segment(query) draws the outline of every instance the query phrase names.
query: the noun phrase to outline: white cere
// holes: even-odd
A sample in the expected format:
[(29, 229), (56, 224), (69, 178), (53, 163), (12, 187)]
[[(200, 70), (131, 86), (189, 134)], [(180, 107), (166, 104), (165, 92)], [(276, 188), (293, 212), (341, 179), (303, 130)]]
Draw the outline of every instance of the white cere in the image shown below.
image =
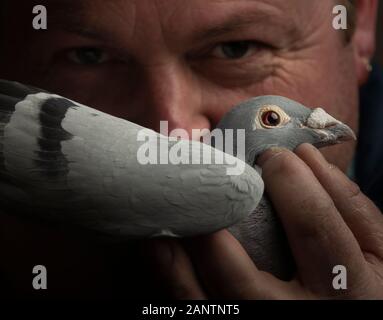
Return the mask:
[(307, 120), (307, 126), (314, 129), (323, 129), (332, 125), (340, 124), (341, 122), (337, 120), (333, 117), (327, 113), (321, 108), (317, 108), (312, 111), (312, 112)]

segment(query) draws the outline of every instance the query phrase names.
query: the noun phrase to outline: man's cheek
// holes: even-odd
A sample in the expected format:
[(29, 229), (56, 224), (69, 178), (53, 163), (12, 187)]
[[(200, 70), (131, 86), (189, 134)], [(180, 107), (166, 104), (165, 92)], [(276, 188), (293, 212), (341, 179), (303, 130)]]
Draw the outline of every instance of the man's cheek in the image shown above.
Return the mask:
[(323, 69), (327, 68), (326, 64), (321, 64), (319, 59), (317, 59), (308, 53), (301, 52), (303, 53), (291, 54), (286, 54), (286, 57), (279, 57), (275, 59), (274, 68), (272, 73), (262, 83), (263, 94), (275, 94), (282, 95), (309, 105), (312, 105), (318, 102), (317, 98), (322, 95), (323, 84), (326, 80), (322, 76)]
[(315, 73), (314, 67), (308, 63), (303, 63), (300, 61), (294, 61), (286, 59), (278, 59), (273, 62), (273, 66), (270, 70), (267, 76), (265, 76), (262, 80), (245, 87), (237, 88), (233, 89), (237, 97), (239, 97), (243, 100), (256, 96), (267, 95), (281, 95), (300, 101), (304, 101), (308, 92), (312, 92), (318, 84), (318, 79), (314, 76), (309, 75)]
[(304, 71), (300, 72), (291, 65), (291, 69), (289, 64), (280, 62), (274, 65), (268, 74), (262, 80), (256, 81), (248, 85), (225, 87), (219, 85), (205, 84), (200, 86), (202, 101), (201, 109), (209, 118), (213, 128), (218, 123), (225, 113), (229, 111), (233, 106), (238, 104), (253, 97), (264, 95), (280, 95), (304, 102), (305, 98), (304, 93), (306, 91), (301, 89), (304, 84), (308, 90), (310, 85), (304, 75)]

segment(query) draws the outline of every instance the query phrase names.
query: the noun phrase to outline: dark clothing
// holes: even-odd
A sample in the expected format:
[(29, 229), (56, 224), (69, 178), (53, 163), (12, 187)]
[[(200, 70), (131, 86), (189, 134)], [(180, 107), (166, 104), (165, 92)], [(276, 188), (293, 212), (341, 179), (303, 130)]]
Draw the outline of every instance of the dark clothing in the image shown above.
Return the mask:
[(383, 69), (378, 65), (374, 64), (369, 80), (361, 89), (360, 94), (360, 128), (357, 151), (355, 161), (355, 179), (362, 191), (378, 205), (383, 212)]

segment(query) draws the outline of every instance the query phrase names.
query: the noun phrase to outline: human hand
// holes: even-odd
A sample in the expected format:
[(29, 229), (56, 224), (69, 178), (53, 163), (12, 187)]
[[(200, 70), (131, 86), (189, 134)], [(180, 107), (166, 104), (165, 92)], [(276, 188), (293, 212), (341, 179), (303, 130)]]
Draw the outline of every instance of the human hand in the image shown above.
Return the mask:
[[(287, 150), (268, 150), (259, 159), (259, 164), (262, 168), (266, 189), (284, 227), (297, 267), (296, 276), (290, 281), (286, 282), (258, 269), (238, 242), (226, 229), (210, 235), (186, 240), (184, 247), (179, 241), (172, 239), (157, 239), (153, 241), (154, 253), (162, 280), (174, 298), (185, 299), (222, 298), (243, 299), (370, 299), (383, 298), (383, 216), (379, 209), (336, 167), (328, 163), (319, 151), (311, 145), (305, 144), (296, 149), (295, 154)], [(333, 286), (333, 280), (336, 275), (332, 273), (335, 265), (343, 265), (347, 271), (347, 289), (335, 290)]]

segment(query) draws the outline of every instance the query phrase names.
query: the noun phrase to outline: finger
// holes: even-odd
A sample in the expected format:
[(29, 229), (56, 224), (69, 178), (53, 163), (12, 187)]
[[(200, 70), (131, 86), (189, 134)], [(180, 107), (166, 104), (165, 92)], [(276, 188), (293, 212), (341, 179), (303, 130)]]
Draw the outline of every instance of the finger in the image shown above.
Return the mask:
[(213, 234), (188, 240), (187, 246), (197, 270), (202, 280), (208, 291), (213, 297), (237, 299), (260, 299), (289, 298), (290, 291), (287, 284), (277, 279), (269, 274), (258, 270), (239, 242), (226, 230), (222, 230)]
[(367, 266), (357, 241), (337, 210), (333, 202), (307, 165), (293, 153), (287, 150), (269, 150), (260, 156), (258, 162), (262, 167), (262, 174), (268, 193), (285, 229), (297, 266), (300, 279), (305, 285), (315, 292), (332, 292), (332, 270), (337, 265), (346, 266), (349, 276), (356, 284), (359, 274), (366, 270)]
[(337, 167), (328, 163), (320, 151), (310, 144), (303, 144), (296, 149), (296, 153), (311, 169), (321, 184), (326, 190), (334, 202), (338, 210), (358, 241), (363, 250), (383, 256), (383, 219), (382, 214), (370, 199), (363, 194), (358, 186), (344, 175)]
[(161, 283), (164, 285), (169, 292), (171, 296), (177, 299), (194, 300), (206, 299), (207, 298), (205, 293), (200, 285), (191, 262), (185, 251), (176, 239), (171, 239), (160, 238), (150, 240), (147, 246), (149, 253), (152, 258)]

